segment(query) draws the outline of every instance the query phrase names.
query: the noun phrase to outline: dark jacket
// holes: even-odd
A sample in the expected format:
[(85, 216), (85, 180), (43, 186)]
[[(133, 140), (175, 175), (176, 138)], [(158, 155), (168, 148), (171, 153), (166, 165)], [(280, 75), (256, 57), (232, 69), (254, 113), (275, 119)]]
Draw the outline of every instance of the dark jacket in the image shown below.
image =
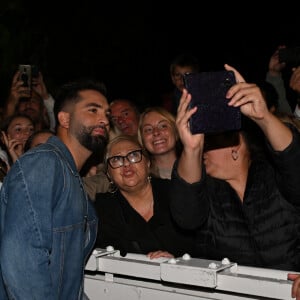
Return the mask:
[(173, 216), (181, 227), (187, 229), (193, 229), (198, 228), (198, 241), (199, 251), (198, 256), (210, 259), (220, 260), (225, 257), (241, 265), (300, 271), (299, 231), (300, 217), (299, 213), (300, 203), (300, 145), (299, 134), (294, 131), (294, 137), (290, 146), (282, 152), (274, 152), (269, 146), (269, 152), (274, 164), (270, 164), (268, 161), (260, 160), (253, 161), (249, 170), (246, 188), (242, 203), (236, 193), (227, 182), (204, 175), (200, 182), (190, 185), (178, 176), (176, 163), (173, 171), (171, 183), (172, 187), (171, 192), (172, 196), (171, 209)]
[(154, 196), (154, 216), (147, 222), (132, 208), (128, 202), (119, 191), (113, 193), (97, 193), (95, 204), (99, 219), (98, 228), (98, 234), (96, 246), (102, 248), (112, 245), (115, 249), (120, 250), (122, 255), (129, 253), (137, 253), (146, 254), (152, 251), (162, 250), (167, 251), (177, 257), (187, 253), (194, 255), (195, 239), (194, 233), (179, 228), (171, 218), (169, 203), (170, 198), (168, 193), (171, 180), (155, 178), (151, 178), (151, 182)]

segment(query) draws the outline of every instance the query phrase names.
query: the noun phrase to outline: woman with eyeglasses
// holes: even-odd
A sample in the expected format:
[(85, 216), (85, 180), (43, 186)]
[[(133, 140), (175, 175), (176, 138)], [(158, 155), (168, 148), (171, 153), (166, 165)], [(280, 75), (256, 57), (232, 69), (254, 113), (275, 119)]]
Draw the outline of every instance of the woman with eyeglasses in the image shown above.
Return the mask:
[(99, 217), (98, 234), (96, 247), (105, 248), (112, 245), (116, 250), (120, 250), (122, 255), (129, 253), (134, 253), (147, 254), (150, 259), (162, 257), (177, 257), (187, 253), (193, 256), (194, 252), (195, 237), (193, 232), (188, 232), (179, 228), (173, 221), (170, 214), (169, 203), (169, 192), (170, 180), (150, 177), (150, 161), (147, 153), (136, 137), (125, 135), (120, 135), (111, 140), (108, 145), (105, 157), (105, 161), (108, 177), (115, 186), (114, 192), (100, 193), (96, 194), (95, 206)]

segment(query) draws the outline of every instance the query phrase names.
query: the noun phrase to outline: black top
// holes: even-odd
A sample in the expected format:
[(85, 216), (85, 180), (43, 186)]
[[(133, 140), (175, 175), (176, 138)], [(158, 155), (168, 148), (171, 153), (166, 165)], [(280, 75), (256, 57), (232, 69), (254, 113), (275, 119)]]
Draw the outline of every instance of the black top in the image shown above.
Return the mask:
[(171, 217), (169, 206), (169, 194), (170, 180), (157, 178), (151, 178), (154, 200), (154, 212), (153, 216), (148, 222), (132, 208), (128, 202), (120, 192), (110, 193), (96, 193), (95, 207), (99, 217), (97, 242), (95, 247), (105, 248), (110, 245), (116, 249), (121, 251), (121, 255), (126, 255), (126, 253), (137, 253), (146, 254), (152, 251), (162, 250), (167, 251), (177, 257), (181, 256), (188, 252), (192, 257), (195, 252), (194, 234), (193, 231), (187, 231), (179, 228), (174, 222)]
[(292, 143), (283, 152), (275, 152), (269, 146), (269, 158), (273, 160), (273, 166), (266, 160), (253, 160), (249, 170), (243, 202), (242, 203), (235, 191), (226, 181), (213, 178), (205, 174), (205, 170), (201, 181), (193, 184), (188, 183), (178, 176), (176, 162), (173, 171), (171, 183), (172, 200), (170, 204), (173, 216), (183, 229), (198, 229), (199, 256), (209, 259), (220, 260), (227, 256), (231, 261), (243, 265), (248, 265), (258, 267), (300, 271), (300, 178), (299, 174), (300, 166), (300, 135), (295, 129)]

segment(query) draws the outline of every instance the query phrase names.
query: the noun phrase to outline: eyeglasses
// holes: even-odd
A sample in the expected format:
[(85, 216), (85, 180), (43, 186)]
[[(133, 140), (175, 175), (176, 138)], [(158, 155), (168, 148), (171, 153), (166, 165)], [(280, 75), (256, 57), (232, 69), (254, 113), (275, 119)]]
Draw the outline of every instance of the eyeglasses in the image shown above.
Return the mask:
[(107, 158), (107, 161), (111, 168), (115, 169), (124, 166), (124, 164), (125, 158), (126, 158), (128, 162), (132, 164), (139, 163), (142, 159), (143, 151), (142, 149), (138, 149), (130, 152), (125, 156), (117, 155), (118, 156), (113, 156), (109, 158)]
[(156, 131), (162, 132), (168, 130), (170, 128), (170, 124), (166, 121), (160, 121), (156, 126), (146, 125), (143, 127), (143, 131), (142, 131), (144, 135), (148, 135), (153, 134), (156, 128), (158, 130)]

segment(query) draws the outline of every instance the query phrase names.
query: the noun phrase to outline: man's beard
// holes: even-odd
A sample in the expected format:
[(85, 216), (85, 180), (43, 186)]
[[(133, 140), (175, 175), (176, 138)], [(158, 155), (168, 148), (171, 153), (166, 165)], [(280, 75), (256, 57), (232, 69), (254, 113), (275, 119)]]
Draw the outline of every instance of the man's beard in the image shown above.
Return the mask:
[(100, 126), (102, 127), (104, 131), (104, 135), (92, 135), (93, 130), (99, 126), (90, 127), (86, 127), (82, 126), (80, 130), (77, 133), (77, 137), (80, 144), (92, 152), (98, 152), (102, 153), (105, 149), (107, 145), (109, 136), (107, 130), (105, 126)]

